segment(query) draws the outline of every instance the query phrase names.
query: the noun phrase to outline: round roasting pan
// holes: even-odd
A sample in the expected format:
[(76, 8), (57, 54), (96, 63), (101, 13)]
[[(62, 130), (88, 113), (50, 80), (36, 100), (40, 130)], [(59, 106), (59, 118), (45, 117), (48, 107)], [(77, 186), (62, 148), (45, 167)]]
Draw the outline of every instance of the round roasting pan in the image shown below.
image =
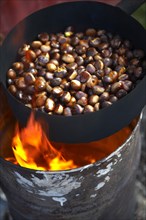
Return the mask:
[[(16, 59), (18, 50), (21, 45), (32, 41), (39, 33), (44, 32), (54, 33), (61, 32), (68, 26), (74, 26), (76, 31), (84, 31), (85, 28), (92, 27), (99, 29), (105, 29), (115, 34), (117, 33), (124, 38), (130, 40), (133, 44), (135, 48), (141, 48), (146, 52), (146, 32), (142, 26), (133, 18), (125, 13), (119, 8), (100, 3), (90, 1), (84, 1), (80, 2), (72, 2), (55, 5), (38, 11), (27, 17), (21, 22), (13, 28), (13, 30), (9, 33), (2, 46), (0, 68), (1, 80), (9, 102), (12, 109), (16, 117), (23, 126), (25, 124), (32, 110), (26, 107), (8, 92), (6, 84), (6, 73)], [(69, 117), (52, 115), (48, 115), (39, 111), (35, 111), (36, 117), (44, 119), (47, 122), (49, 129), (48, 133), (50, 140), (58, 142), (71, 143), (89, 142), (101, 139), (114, 133), (130, 123), (133, 118), (139, 115), (146, 102), (146, 75), (142, 81), (138, 84), (134, 90), (108, 108), (102, 109), (97, 112), (80, 115), (76, 115)]]

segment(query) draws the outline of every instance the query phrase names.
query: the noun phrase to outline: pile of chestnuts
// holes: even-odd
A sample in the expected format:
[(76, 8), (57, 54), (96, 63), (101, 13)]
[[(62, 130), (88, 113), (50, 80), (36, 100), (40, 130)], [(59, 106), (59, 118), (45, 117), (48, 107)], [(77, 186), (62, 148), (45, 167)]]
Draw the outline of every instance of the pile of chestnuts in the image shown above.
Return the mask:
[(85, 32), (75, 32), (73, 27), (67, 27), (64, 33), (51, 34), (47, 33), (40, 33), (36, 39), (30, 43), (26, 43), (18, 50), (18, 60), (12, 64), (11, 68), (7, 71), (7, 85), (8, 89), (16, 98), (27, 106), (33, 109), (37, 109), (47, 113), (68, 116), (98, 111), (99, 110), (110, 106), (117, 101), (128, 94), (137, 84), (143, 77), (146, 69), (146, 60), (143, 50), (134, 48), (129, 40), (123, 39), (118, 35), (114, 35), (104, 30), (97, 30), (93, 28), (86, 29)]

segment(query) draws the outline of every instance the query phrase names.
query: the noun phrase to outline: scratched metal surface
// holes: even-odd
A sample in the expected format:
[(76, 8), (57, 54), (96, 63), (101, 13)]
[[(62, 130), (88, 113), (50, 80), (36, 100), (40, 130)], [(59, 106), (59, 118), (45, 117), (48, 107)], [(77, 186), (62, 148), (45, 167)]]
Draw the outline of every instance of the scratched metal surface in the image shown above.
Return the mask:
[[(135, 220), (145, 220), (146, 218), (146, 213), (145, 209), (146, 203), (146, 183), (145, 185), (146, 179), (146, 165), (145, 161), (146, 155), (146, 133), (144, 133), (144, 128), (146, 131), (146, 109), (145, 107), (145, 112), (144, 116), (145, 116), (143, 120), (141, 129), (142, 145), (142, 151), (141, 158), (138, 171), (136, 185), (135, 190), (136, 188), (136, 194), (137, 206), (135, 212)], [(9, 213), (7, 202), (5, 196), (1, 190), (0, 191), (0, 220), (12, 220), (12, 219)]]
[(115, 151), (108, 157), (99, 162), (73, 170), (64, 172), (55, 173), (39, 171), (35, 171), (14, 166), (1, 160), (1, 185), (7, 194), (15, 220), (37, 219), (42, 220), (49, 218), (51, 220), (81, 220), (82, 218), (89, 220), (89, 215), (92, 220), (103, 219), (101, 220), (107, 220), (107, 214), (108, 216), (108, 220), (118, 219), (119, 220), (133, 220), (134, 204), (134, 185), (137, 167), (140, 155), (139, 122), (131, 135), (123, 145)]

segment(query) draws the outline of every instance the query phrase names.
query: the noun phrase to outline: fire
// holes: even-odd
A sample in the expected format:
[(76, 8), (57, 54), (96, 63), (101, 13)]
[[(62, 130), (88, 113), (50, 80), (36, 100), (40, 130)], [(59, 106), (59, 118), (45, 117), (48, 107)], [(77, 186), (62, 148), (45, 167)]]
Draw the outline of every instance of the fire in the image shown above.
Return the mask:
[[(14, 125), (16, 121), (11, 117), (7, 115), (1, 122), (0, 127), (4, 124), (3, 120), (5, 121), (9, 119), (7, 135), (2, 136), (2, 145), (0, 152), (0, 157), (1, 157), (10, 162), (17, 165), (38, 170), (63, 170), (72, 169), (77, 167), (81, 167), (95, 162), (105, 158), (113, 152), (126, 141), (137, 124), (138, 118), (134, 119), (128, 126), (110, 136), (103, 139), (92, 142), (86, 143), (80, 143), (72, 144), (60, 143), (54, 142), (50, 143), (45, 134), (40, 123), (41, 122), (36, 121), (33, 114), (32, 114), (25, 128), (20, 129), (18, 123), (15, 130), (15, 134), (13, 134), (14, 129)], [(61, 148), (61, 151), (56, 150)], [(10, 146), (10, 142), (12, 143)]]
[(32, 113), (25, 128), (21, 129), (19, 127), (17, 123), (15, 134), (14, 137), (12, 141), (12, 149), (15, 157), (19, 165), (23, 167), (39, 170), (65, 170), (75, 168), (77, 167), (72, 160), (70, 160), (66, 161), (59, 151), (55, 149), (47, 138), (45, 132), (44, 132), (40, 123), (34, 119), (34, 115)]

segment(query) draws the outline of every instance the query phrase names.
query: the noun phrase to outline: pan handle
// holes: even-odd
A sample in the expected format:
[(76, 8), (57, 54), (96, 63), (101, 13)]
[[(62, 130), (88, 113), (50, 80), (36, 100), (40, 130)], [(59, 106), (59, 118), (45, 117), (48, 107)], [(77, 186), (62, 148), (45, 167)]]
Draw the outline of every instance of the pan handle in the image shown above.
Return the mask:
[(117, 8), (118, 7), (127, 13), (127, 14), (131, 15), (135, 10), (136, 12), (136, 8), (137, 9), (146, 1), (144, 0), (140, 0), (136, 1), (138, 0), (133, 0), (131, 3), (131, 0), (122, 0), (117, 4)]

